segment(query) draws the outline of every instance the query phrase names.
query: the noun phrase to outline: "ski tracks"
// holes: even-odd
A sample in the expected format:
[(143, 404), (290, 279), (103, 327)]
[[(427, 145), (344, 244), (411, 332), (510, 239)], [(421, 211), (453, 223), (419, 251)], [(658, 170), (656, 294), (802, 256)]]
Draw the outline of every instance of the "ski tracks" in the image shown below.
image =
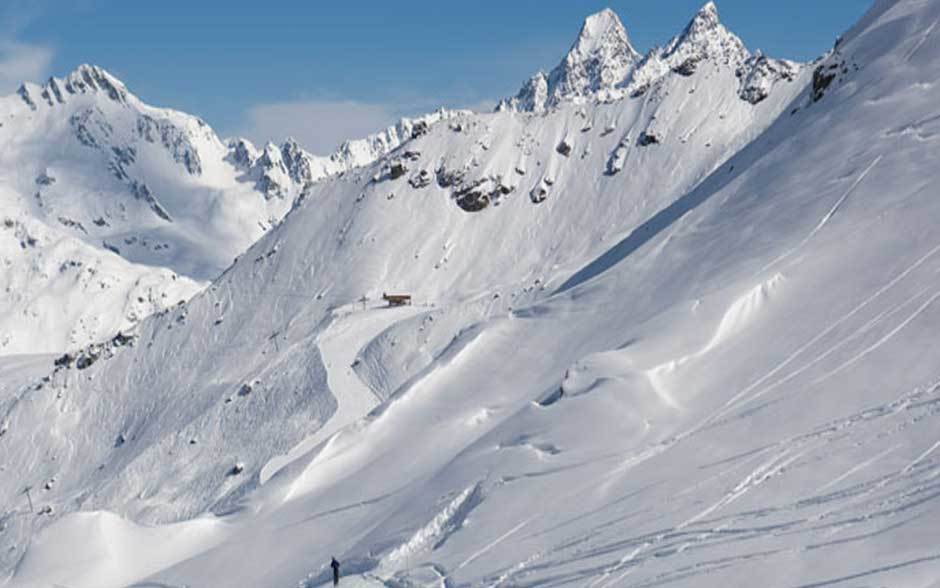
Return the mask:
[(729, 400), (716, 412), (704, 420), (700, 427), (706, 428), (738, 408), (765, 394), (763, 391), (751, 396), (752, 392), (762, 386), (805, 354), (811, 353), (814, 346), (865, 310), (883, 296), (923, 266), (940, 252), (940, 245), (937, 245), (900, 272), (891, 280), (808, 340), (770, 370), (739, 392)]
[(791, 249), (786, 251), (763, 266), (757, 273), (762, 274), (772, 267), (790, 257), (810, 242), (831, 220), (843, 205), (848, 198), (882, 159), (884, 155), (878, 155), (859, 175), (848, 189), (841, 195), (830, 209), (804, 239)]

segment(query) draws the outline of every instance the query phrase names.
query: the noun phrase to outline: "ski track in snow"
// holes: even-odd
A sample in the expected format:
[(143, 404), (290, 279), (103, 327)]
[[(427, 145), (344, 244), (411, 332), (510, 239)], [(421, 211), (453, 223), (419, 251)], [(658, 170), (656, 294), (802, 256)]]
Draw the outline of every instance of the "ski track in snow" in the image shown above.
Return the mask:
[(856, 363), (885, 344), (916, 319), (940, 297), (940, 292), (937, 292), (903, 320), (890, 331), (877, 341), (860, 352), (831, 371), (811, 382), (811, 385), (816, 385), (843, 371), (847, 368)]
[[(851, 432), (852, 438), (867, 439), (867, 427), (877, 426), (877, 419), (897, 417), (914, 412), (906, 421), (908, 427), (928, 416), (940, 422), (940, 383), (927, 388), (916, 390), (882, 406), (875, 407), (821, 427), (816, 431), (776, 443), (780, 451), (758, 465), (718, 502), (674, 527), (631, 539), (616, 541), (629, 550), (614, 562), (598, 570), (591, 586), (616, 586), (642, 566), (691, 549), (702, 549), (715, 542), (757, 540), (775, 534), (811, 533), (826, 529), (837, 532), (854, 525), (889, 519), (934, 498), (940, 499), (940, 484), (931, 481), (940, 476), (940, 461), (925, 469), (919, 469), (940, 446), (940, 442), (935, 443), (903, 468), (888, 476), (879, 476), (836, 492), (825, 492), (829, 488), (869, 467), (875, 460), (868, 460), (820, 489), (816, 495), (807, 496), (795, 502), (707, 519), (719, 510), (730, 505), (752, 489), (777, 476), (784, 475), (787, 469), (840, 441), (847, 442), (845, 435)], [(757, 558), (773, 557), (794, 551), (790, 549), (755, 553), (738, 558), (707, 561), (664, 574), (641, 585), (651, 586), (708, 573)], [(761, 520), (772, 516), (820, 508), (820, 512), (769, 525), (764, 523), (749, 531), (745, 524), (750, 519)], [(915, 474), (925, 482), (897, 494), (878, 497), (878, 492)], [(860, 506), (869, 514), (850, 514)], [(879, 459), (898, 448), (893, 447), (875, 457)], [(585, 540), (597, 540), (595, 533), (587, 533)], [(508, 577), (515, 577), (527, 570), (511, 572)], [(847, 513), (848, 518), (838, 519), (840, 513)]]
[(817, 343), (860, 313), (922, 266), (940, 251), (940, 245), (937, 245), (898, 274), (884, 285), (799, 347), (783, 360), (754, 382), (735, 395), (717, 412), (705, 420), (706, 425), (723, 417), (743, 404), (742, 399), (785, 368), (813, 347)]
[(906, 54), (905, 61), (910, 62), (913, 58), (922, 48), (940, 21), (940, 19), (932, 21), (932, 23), (919, 37), (913, 48)]
[(789, 258), (802, 249), (813, 240), (831, 220), (843, 205), (848, 198), (882, 159), (884, 155), (878, 155), (856, 178), (850, 187), (838, 198), (834, 204), (804, 239), (798, 244), (764, 265), (757, 271), (757, 275), (761, 275), (771, 268)]
[(895, 445), (876, 455), (852, 467), (846, 472), (834, 479), (828, 482), (817, 490), (817, 493), (821, 493), (835, 486), (872, 465), (888, 455), (899, 449), (902, 445)]

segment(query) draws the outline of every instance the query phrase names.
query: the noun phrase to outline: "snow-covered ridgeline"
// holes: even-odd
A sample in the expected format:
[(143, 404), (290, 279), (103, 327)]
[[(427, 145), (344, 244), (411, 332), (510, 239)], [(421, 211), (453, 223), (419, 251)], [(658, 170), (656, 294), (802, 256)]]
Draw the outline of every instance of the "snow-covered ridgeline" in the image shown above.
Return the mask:
[(105, 339), (136, 324), (141, 318), (189, 298), (283, 217), (307, 186), (328, 176), (344, 173), (375, 160), (444, 120), (468, 116), (466, 112), (441, 110), (412, 120), (408, 118), (368, 138), (346, 142), (332, 156), (314, 156), (292, 140), (259, 151), (246, 140), (222, 141), (202, 119), (174, 110), (149, 106), (129, 91), (121, 81), (100, 67), (83, 65), (63, 78), (52, 77), (43, 85), (24, 83), (14, 95), (0, 98), (0, 262), (0, 354), (62, 351)]
[(738, 77), (738, 94), (741, 99), (756, 104), (767, 98), (777, 84), (791, 81), (798, 76), (802, 65), (794, 62), (768, 58), (758, 51), (752, 54), (739, 39), (720, 22), (716, 5), (709, 1), (693, 18), (683, 32), (664, 46), (654, 48), (641, 57), (631, 45), (626, 31), (616, 14), (608, 9), (589, 17), (585, 22), (577, 40), (563, 60), (547, 75), (540, 71), (527, 81), (516, 96), (500, 102), (496, 109), (541, 113), (564, 102), (583, 102), (587, 100), (610, 101), (641, 96), (665, 80), (671, 73), (690, 77), (699, 67), (728, 68)]

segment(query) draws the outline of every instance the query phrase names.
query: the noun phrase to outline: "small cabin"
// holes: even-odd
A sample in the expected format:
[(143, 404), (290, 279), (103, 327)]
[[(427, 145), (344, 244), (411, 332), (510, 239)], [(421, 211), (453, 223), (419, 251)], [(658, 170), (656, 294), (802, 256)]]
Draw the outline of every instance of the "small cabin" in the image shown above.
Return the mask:
[(411, 295), (403, 294), (387, 294), (383, 293), (383, 300), (387, 302), (389, 307), (393, 307), (411, 305), (412, 303), (412, 299)]

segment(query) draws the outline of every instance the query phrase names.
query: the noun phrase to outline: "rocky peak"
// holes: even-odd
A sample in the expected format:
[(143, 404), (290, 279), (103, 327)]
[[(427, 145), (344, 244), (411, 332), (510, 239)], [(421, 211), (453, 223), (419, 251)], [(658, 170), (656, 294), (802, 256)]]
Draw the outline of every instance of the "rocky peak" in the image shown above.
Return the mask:
[(311, 157), (297, 142), (292, 136), (286, 140), (281, 149), (282, 159), (292, 181), (299, 185), (304, 185), (313, 181), (313, 173), (311, 167)]
[(608, 8), (586, 18), (579, 33), (579, 37), (569, 52), (568, 57), (587, 56), (607, 52), (614, 54), (627, 53), (638, 57), (630, 44), (628, 36), (622, 23), (614, 11)]
[(279, 147), (272, 142), (267, 142), (264, 148), (261, 156), (258, 160), (258, 163), (265, 168), (271, 169), (278, 168), (286, 173), (286, 170), (283, 166), (281, 151)]
[(721, 23), (716, 5), (710, 1), (703, 6), (696, 14), (680, 35), (672, 40), (663, 53), (664, 58), (675, 58), (700, 60), (710, 58), (717, 59), (725, 63), (738, 64), (748, 59), (750, 55), (741, 40), (727, 29)]
[(544, 72), (540, 71), (524, 83), (522, 87), (515, 97), (500, 102), (497, 107), (498, 111), (510, 110), (540, 113), (544, 112), (548, 98), (548, 79)]
[(38, 105), (44, 103), (50, 107), (60, 104), (65, 104), (71, 96), (87, 94), (101, 94), (113, 101), (123, 105), (127, 104), (128, 99), (132, 96), (122, 82), (102, 68), (95, 66), (83, 64), (64, 78), (50, 77), (46, 84), (40, 86), (30, 83), (22, 83), (17, 92), (20, 97), (32, 110), (36, 110)]
[(244, 138), (233, 138), (228, 141), (227, 146), (229, 152), (225, 159), (234, 165), (239, 169), (246, 170), (252, 167), (259, 156), (257, 148), (248, 140)]
[(555, 102), (589, 95), (605, 89), (612, 88), (624, 80), (631, 69), (641, 57), (631, 45), (626, 31), (617, 15), (609, 8), (590, 16), (585, 20), (577, 39), (562, 62), (552, 71), (548, 79), (548, 88), (550, 101)]

